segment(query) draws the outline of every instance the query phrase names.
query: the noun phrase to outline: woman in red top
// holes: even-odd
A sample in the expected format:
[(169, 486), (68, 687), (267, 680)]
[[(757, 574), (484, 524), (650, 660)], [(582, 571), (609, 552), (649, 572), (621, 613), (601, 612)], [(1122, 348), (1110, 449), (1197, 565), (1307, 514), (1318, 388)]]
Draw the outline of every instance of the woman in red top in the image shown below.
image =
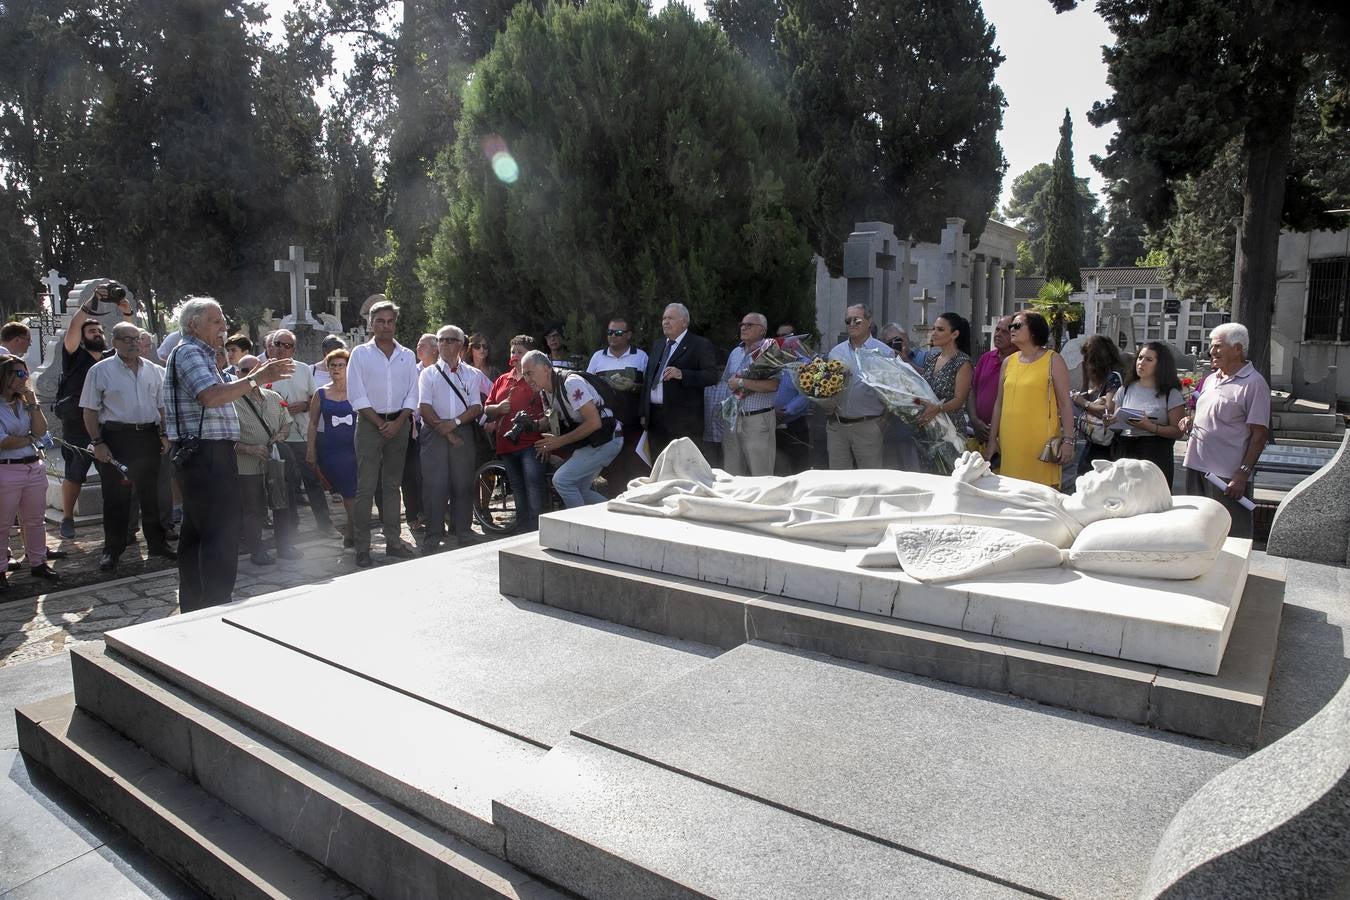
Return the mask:
[(535, 530), (539, 514), (545, 510), (547, 467), (533, 451), (533, 445), (541, 435), (535, 430), (523, 431), (513, 440), (506, 438), (512, 428), (512, 420), (518, 412), (525, 411), (533, 421), (542, 418), (544, 413), (539, 394), (523, 376), (520, 366), (520, 358), (534, 347), (534, 339), (528, 335), (517, 335), (509, 341), (510, 369), (496, 378), (484, 412), (496, 423), (495, 434), (496, 451), (506, 468), (516, 510), (517, 533)]

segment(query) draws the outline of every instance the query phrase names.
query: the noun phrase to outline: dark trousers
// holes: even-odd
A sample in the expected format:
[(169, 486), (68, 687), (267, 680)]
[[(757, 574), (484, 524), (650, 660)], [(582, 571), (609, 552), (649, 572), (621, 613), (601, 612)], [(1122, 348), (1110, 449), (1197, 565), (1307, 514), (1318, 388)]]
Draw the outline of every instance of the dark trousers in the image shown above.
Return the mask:
[[(241, 534), (246, 548), (251, 555), (262, 551), (262, 525), (268, 510), (268, 500), (266, 492), (266, 475), (239, 475), (241, 510)], [(278, 510), (274, 520), (273, 531), (277, 550), (284, 550), (294, 545), (295, 523), (285, 514), (287, 510)]]
[(652, 404), (649, 408), (646, 426), (650, 456), (654, 462), (656, 457), (674, 440), (680, 437), (689, 437), (697, 444), (702, 444), (704, 425), (700, 411), (691, 412), (680, 408), (667, 409), (665, 404)]
[(287, 442), (280, 452), (286, 453), (288, 489), (290, 493), (290, 503), (280, 516), (288, 521), (292, 529), (299, 529), (299, 515), (300, 489), (303, 484), (309, 506), (314, 515), (316, 523), (322, 529), (331, 528), (331, 520), (326, 493), (323, 488), (317, 470), (306, 462), (307, 448), (305, 442)]
[[(408, 522), (422, 517), (422, 485), (420, 455), (420, 447), (418, 439), (410, 437), (407, 447), (401, 486), (405, 515)], [(383, 515), (382, 477), (377, 483), (374, 499), (376, 509), (379, 516)]]
[(233, 441), (212, 440), (201, 442), (201, 448), (192, 461), (178, 470), (184, 512), (178, 556), (180, 578), (179, 603), (182, 613), (230, 602), (236, 578), (241, 524), (241, 508), (238, 473)]
[(133, 491), (139, 502), (142, 524), (151, 551), (166, 549), (167, 542), (159, 511), (159, 475), (161, 455), (158, 430), (135, 431), (121, 430), (105, 425), (102, 435), (113, 458), (129, 470), (130, 484), (113, 465), (98, 463), (103, 501), (104, 552), (118, 556), (127, 548)]
[[(1229, 535), (1234, 538), (1253, 538), (1254, 529), (1252, 512), (1242, 507), (1237, 500), (1229, 497), (1221, 490), (1208, 482), (1204, 477), (1205, 473), (1189, 468), (1184, 468), (1184, 491), (1186, 495), (1210, 497), (1224, 506), (1230, 514), (1232, 520)], [(1250, 499), (1253, 492), (1251, 480), (1246, 485), (1245, 496)]]
[(419, 436), (423, 495), (423, 510), (426, 527), (424, 541), (442, 540), (447, 532), (447, 501), (449, 501), (449, 533), (456, 538), (469, 533), (472, 521), (477, 453), (472, 433), (468, 427), (458, 434), (462, 445), (456, 447), (433, 429), (424, 429)]

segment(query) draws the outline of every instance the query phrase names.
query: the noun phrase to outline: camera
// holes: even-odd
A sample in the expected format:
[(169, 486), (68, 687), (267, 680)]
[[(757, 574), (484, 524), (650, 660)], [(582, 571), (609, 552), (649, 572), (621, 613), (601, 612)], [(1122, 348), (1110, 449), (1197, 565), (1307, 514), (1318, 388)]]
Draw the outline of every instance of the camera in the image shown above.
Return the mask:
[(196, 456), (200, 449), (200, 438), (196, 436), (187, 436), (180, 439), (175, 445), (169, 456), (173, 464), (180, 469), (186, 467)]
[(107, 294), (107, 301), (117, 306), (127, 295), (127, 290), (123, 285), (115, 281), (106, 284)]
[(511, 420), (511, 424), (509, 429), (504, 434), (505, 439), (513, 442), (518, 440), (521, 434), (534, 430), (534, 421), (528, 413), (522, 410), (515, 413)]

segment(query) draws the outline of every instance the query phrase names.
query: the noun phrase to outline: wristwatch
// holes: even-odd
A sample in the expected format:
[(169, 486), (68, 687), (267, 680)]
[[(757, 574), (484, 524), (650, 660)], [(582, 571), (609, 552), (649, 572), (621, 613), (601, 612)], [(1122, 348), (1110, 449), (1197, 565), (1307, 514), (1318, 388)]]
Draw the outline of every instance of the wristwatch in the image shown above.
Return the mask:
[(1252, 467), (1244, 464), (1239, 466), (1239, 470), (1246, 474), (1250, 475), (1252, 471)]

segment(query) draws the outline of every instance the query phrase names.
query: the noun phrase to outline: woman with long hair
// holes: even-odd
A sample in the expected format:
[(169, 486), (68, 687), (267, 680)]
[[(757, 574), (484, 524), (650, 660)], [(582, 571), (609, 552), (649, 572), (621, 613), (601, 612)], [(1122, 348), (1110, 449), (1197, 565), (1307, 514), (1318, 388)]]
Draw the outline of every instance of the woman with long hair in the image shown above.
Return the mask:
[[(1041, 483), (1059, 489), (1063, 479), (1062, 466), (1072, 461), (1074, 449), (1072, 405), (1069, 398), (1069, 371), (1061, 356), (1046, 346), (1050, 339), (1050, 328), (1044, 317), (1035, 312), (1021, 311), (1014, 315), (1010, 328), (1015, 351), (1004, 360), (986, 454), (989, 459), (1000, 456), (998, 474)], [(1058, 456), (1047, 460), (1041, 459), (1049, 441), (1060, 437)]]
[[(45, 462), (37, 447), (37, 440), (49, 430), (43, 411), (28, 383), (28, 366), (21, 357), (5, 355), (0, 361), (0, 440), (0, 522), (4, 522), (7, 531), (17, 515), (21, 525), (27, 561), (33, 577), (50, 581), (59, 580), (46, 561), (47, 552), (43, 516), (46, 505), (47, 477)], [(5, 575), (0, 572), (0, 588), (6, 585)]]
[(468, 337), (466, 362), (484, 374), (490, 382), (494, 382), (502, 373), (502, 369), (498, 366), (493, 365), (490, 360), (491, 347), (489, 342), (484, 334), (476, 332)]
[(1166, 344), (1154, 341), (1146, 344), (1138, 350), (1134, 368), (1123, 389), (1115, 395), (1108, 408), (1108, 414), (1115, 419), (1119, 410), (1128, 410), (1142, 414), (1125, 420), (1126, 426), (1113, 444), (1114, 458), (1131, 458), (1151, 461), (1162, 471), (1170, 488), (1174, 475), (1174, 444), (1182, 435), (1180, 424), (1186, 409), (1180, 390), (1180, 381), (1172, 353)]
[(355, 413), (348, 399), (347, 370), (350, 353), (345, 349), (336, 349), (325, 355), (324, 364), (331, 382), (316, 392), (313, 403), (319, 414), (309, 416), (306, 459), (311, 466), (316, 466), (330, 486), (340, 494), (347, 517), (347, 523), (343, 530), (344, 546), (353, 546), (352, 523), (357, 480), (355, 440)]
[[(1084, 389), (1071, 393), (1071, 400), (1080, 413), (1103, 419), (1106, 415), (1109, 401), (1123, 384), (1122, 372), (1125, 368), (1122, 355), (1110, 338), (1103, 335), (1091, 335), (1082, 344), (1084, 379)], [(1111, 455), (1111, 444), (1099, 444), (1087, 439), (1078, 461), (1077, 473), (1081, 475), (1089, 470), (1093, 459), (1109, 459)]]
[(970, 355), (970, 326), (966, 319), (954, 312), (945, 312), (937, 318), (930, 334), (930, 342), (938, 352), (928, 356), (923, 369), (924, 376), (938, 398), (938, 403), (927, 403), (919, 418), (919, 425), (925, 425), (941, 414), (947, 414), (962, 439), (966, 436), (967, 424), (966, 403), (972, 385), (973, 367)]

